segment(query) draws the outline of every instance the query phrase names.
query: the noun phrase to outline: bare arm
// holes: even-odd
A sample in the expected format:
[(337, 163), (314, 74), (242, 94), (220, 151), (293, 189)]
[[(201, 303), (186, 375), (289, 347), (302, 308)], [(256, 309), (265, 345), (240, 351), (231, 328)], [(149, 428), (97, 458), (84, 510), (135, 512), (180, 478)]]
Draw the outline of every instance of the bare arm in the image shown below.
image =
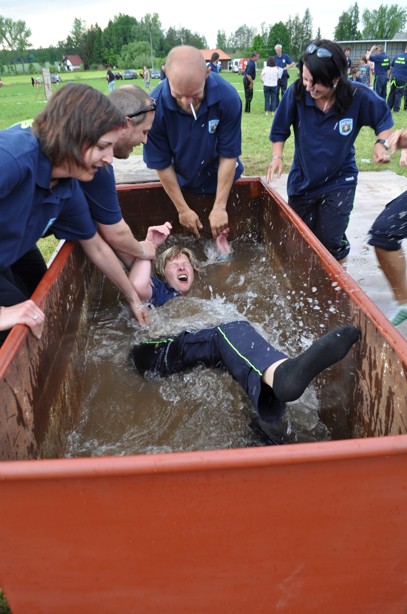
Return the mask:
[(215, 240), (223, 230), (228, 227), (227, 202), (234, 179), (236, 166), (236, 158), (228, 158), (220, 157), (217, 178), (217, 189), (214, 204), (211, 212), (209, 216), (209, 220), (213, 237)]
[(395, 153), (397, 149), (403, 149), (407, 148), (407, 129), (400, 129), (393, 132), (388, 138), (388, 142), (392, 153)]
[(84, 251), (89, 258), (112, 282), (116, 287), (124, 293), (137, 320), (140, 324), (144, 324), (148, 322), (147, 311), (142, 305), (141, 301), (137, 293), (133, 287), (124, 271), (120, 262), (108, 244), (96, 233), (91, 239), (81, 240), (80, 243)]
[(158, 170), (157, 173), (164, 189), (172, 201), (177, 210), (180, 223), (184, 228), (199, 238), (201, 230), (203, 226), (198, 216), (188, 205), (184, 198), (179, 185), (175, 171), (172, 165), (171, 165), (165, 169)]
[(146, 259), (150, 260), (155, 258), (156, 253), (155, 246), (149, 241), (140, 242), (136, 240), (127, 223), (122, 219), (117, 223), (109, 225), (105, 224), (97, 223), (98, 231), (102, 237), (129, 269), (136, 258)]
[(283, 151), (285, 143), (283, 141), (279, 142), (272, 142), (272, 159), (269, 165), (267, 173), (267, 182), (271, 182), (273, 178), (275, 173), (277, 172), (277, 177), (280, 179), (283, 168)]
[[(376, 142), (374, 146), (373, 153), (373, 158), (375, 162), (379, 164), (382, 163), (387, 163), (390, 161), (389, 150), (382, 144)], [(381, 132), (377, 135), (377, 139), (386, 140), (389, 138), (392, 133), (392, 129), (388, 129)]]
[[(149, 302), (152, 296), (151, 273), (151, 261), (137, 259), (132, 266), (129, 276), (130, 281), (143, 302)], [(166, 241), (172, 229), (171, 223), (167, 222), (160, 226), (153, 226), (148, 228), (146, 240), (150, 241), (157, 247)]]

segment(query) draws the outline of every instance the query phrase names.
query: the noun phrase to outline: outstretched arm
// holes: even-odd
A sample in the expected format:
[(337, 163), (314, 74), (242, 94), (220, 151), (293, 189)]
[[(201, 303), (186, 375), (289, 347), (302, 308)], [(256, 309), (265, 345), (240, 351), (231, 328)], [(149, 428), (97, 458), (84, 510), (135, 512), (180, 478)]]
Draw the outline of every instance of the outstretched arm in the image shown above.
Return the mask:
[(217, 178), (217, 189), (214, 204), (211, 212), (209, 218), (213, 238), (216, 239), (219, 235), (228, 225), (227, 203), (234, 179), (236, 166), (236, 158), (230, 158), (220, 157)]
[[(140, 324), (144, 324), (148, 322), (147, 310), (142, 306), (140, 298), (130, 282), (129, 279), (124, 271), (120, 262), (108, 244), (97, 233), (90, 239), (79, 241), (84, 251), (89, 258), (112, 282), (116, 287), (124, 293), (137, 320)], [(151, 261), (143, 261), (148, 263)]]
[[(130, 271), (129, 276), (130, 281), (140, 298), (144, 302), (148, 302), (152, 296), (151, 273), (151, 260), (146, 260), (136, 259)], [(167, 222), (160, 226), (153, 226), (148, 228), (146, 240), (152, 242), (156, 248), (163, 243), (171, 233), (172, 228), (171, 223)]]

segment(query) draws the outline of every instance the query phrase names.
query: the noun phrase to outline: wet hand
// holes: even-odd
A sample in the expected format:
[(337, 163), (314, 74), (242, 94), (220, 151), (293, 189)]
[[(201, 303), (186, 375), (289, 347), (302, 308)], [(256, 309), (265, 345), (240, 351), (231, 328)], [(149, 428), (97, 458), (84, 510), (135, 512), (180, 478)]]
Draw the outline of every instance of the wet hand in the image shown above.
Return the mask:
[(198, 216), (195, 212), (190, 209), (184, 212), (179, 214), (179, 221), (182, 227), (186, 229), (189, 232), (193, 234), (198, 238), (200, 237), (200, 231), (202, 230), (203, 226)]
[(273, 158), (268, 167), (267, 175), (266, 177), (267, 183), (271, 183), (276, 172), (277, 174), (277, 178), (280, 178), (283, 168), (283, 161), (281, 157), (277, 157)]
[(209, 216), (209, 220), (213, 237), (216, 240), (221, 233), (228, 228), (228, 216), (227, 212), (225, 207), (225, 209), (212, 209), (212, 210)]
[(10, 307), (1, 307), (0, 318), (0, 330), (8, 330), (17, 324), (24, 324), (28, 326), (34, 336), (39, 340), (42, 336), (45, 318), (44, 312), (31, 300), (28, 300), (24, 302)]
[(373, 154), (373, 158), (376, 164), (384, 164), (389, 163), (391, 159), (390, 150), (386, 149), (381, 143), (376, 143), (374, 147)]
[(148, 309), (146, 305), (140, 303), (138, 304), (137, 304), (135, 308), (132, 308), (136, 319), (141, 326), (145, 326), (146, 325), (150, 322), (148, 314)]
[(166, 222), (162, 225), (149, 227), (147, 233), (146, 240), (150, 241), (157, 247), (164, 243), (170, 234), (172, 229), (172, 226), (170, 222)]

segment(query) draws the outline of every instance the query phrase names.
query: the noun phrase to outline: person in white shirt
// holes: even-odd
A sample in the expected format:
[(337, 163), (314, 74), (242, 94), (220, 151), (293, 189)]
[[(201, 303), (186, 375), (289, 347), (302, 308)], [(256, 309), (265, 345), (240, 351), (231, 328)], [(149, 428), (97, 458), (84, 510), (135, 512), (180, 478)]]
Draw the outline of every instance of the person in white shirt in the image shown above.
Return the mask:
[(266, 64), (261, 73), (261, 80), (263, 85), (265, 108), (265, 116), (270, 112), (274, 115), (277, 106), (278, 84), (278, 80), (281, 76), (283, 70), (277, 66), (273, 56), (269, 56)]

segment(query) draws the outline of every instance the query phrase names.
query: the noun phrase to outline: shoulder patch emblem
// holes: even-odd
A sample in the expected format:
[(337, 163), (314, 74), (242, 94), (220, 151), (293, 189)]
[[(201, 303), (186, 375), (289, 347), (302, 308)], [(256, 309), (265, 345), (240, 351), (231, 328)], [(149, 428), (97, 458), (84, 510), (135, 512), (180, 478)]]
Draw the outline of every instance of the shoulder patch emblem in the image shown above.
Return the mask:
[(353, 127), (353, 119), (351, 118), (345, 118), (347, 119), (342, 119), (339, 123), (339, 130), (340, 134), (345, 136), (349, 135), (352, 131)]
[(219, 119), (213, 119), (215, 120), (210, 120), (208, 123), (208, 130), (209, 134), (214, 134), (216, 131), (219, 123)]

